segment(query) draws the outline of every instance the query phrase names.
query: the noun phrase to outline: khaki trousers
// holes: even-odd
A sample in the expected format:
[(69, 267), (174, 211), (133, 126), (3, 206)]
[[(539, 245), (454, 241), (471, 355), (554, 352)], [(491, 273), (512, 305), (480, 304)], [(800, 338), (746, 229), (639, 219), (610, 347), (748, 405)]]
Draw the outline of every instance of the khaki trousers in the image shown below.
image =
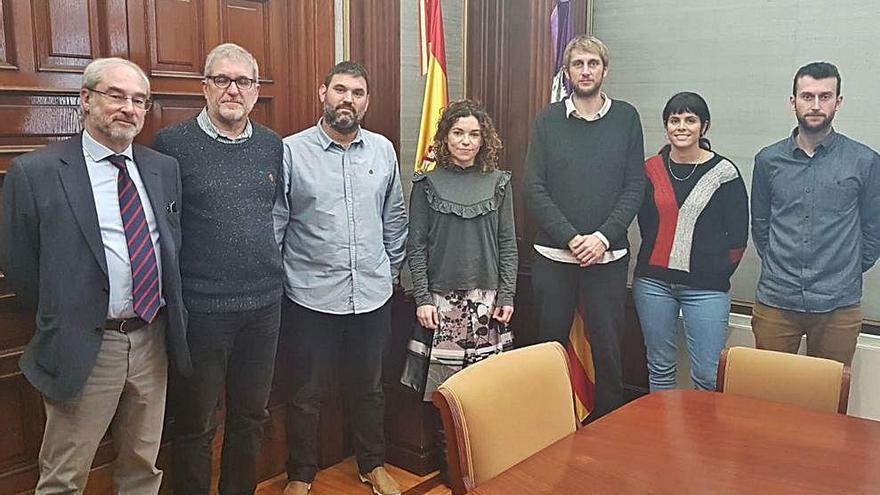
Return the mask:
[(807, 335), (807, 355), (831, 359), (851, 365), (862, 323), (862, 311), (859, 304), (825, 313), (806, 313), (784, 310), (756, 303), (752, 315), (752, 329), (755, 336), (757, 348), (793, 353), (797, 352), (803, 335)]
[(71, 402), (58, 403), (45, 399), (46, 425), (39, 457), (40, 477), (35, 494), (78, 494), (84, 491), (95, 452), (112, 421), (112, 440), (118, 454), (114, 462), (113, 480), (116, 494), (146, 495), (158, 493), (163, 473), (154, 466), (160, 445), (166, 399), (167, 359), (164, 341), (166, 318), (161, 314), (152, 324), (128, 334), (104, 330), (102, 346), (95, 365), (79, 396)]

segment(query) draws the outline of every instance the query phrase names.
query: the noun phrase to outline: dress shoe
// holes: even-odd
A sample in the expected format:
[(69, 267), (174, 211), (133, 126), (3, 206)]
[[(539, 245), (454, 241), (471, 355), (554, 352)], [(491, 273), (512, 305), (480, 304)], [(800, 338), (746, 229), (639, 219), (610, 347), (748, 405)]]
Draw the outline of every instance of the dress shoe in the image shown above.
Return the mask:
[(370, 484), (375, 495), (401, 495), (400, 487), (383, 466), (379, 466), (374, 469), (368, 474), (359, 474), (359, 478), (362, 482)]
[(285, 487), (283, 491), (283, 495), (308, 495), (311, 488), (311, 483), (307, 483), (300, 481), (289, 481)]

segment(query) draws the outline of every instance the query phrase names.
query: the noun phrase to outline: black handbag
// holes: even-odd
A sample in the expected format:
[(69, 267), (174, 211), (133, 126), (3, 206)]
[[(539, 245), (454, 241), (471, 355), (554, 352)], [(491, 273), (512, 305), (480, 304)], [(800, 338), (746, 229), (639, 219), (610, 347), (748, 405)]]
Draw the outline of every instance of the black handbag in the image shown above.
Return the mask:
[(413, 334), (408, 344), (405, 363), (400, 380), (401, 384), (418, 392), (424, 392), (427, 377), (431, 350), (433, 339), (433, 331), (425, 328), (416, 323), (413, 329)]

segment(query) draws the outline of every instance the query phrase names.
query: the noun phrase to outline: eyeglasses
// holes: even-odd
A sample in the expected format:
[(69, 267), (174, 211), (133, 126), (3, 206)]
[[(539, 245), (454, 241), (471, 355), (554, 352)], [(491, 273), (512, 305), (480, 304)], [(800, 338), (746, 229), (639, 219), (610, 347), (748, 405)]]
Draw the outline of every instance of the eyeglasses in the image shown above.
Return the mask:
[(257, 80), (249, 78), (244, 76), (233, 79), (224, 75), (217, 75), (213, 76), (206, 76), (205, 79), (212, 81), (214, 85), (221, 89), (227, 89), (234, 82), (239, 90), (250, 90), (257, 84)]
[(112, 103), (119, 106), (125, 106), (128, 101), (136, 108), (147, 111), (152, 107), (152, 100), (143, 96), (128, 96), (114, 92), (105, 92), (90, 88), (86, 88), (90, 91), (101, 95), (111, 100)]

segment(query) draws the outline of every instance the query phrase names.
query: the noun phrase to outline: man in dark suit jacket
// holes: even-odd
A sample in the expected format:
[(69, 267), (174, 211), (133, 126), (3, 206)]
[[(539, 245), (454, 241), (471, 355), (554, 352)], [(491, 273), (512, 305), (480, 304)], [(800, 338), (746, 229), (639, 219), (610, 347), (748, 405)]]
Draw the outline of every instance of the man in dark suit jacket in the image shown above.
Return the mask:
[(3, 207), (0, 224), (0, 267), (21, 299), (36, 310), (36, 331), (19, 364), (26, 377), (44, 396), (47, 420), (39, 461), (40, 477), (36, 493), (82, 493), (96, 449), (114, 417), (112, 438), (118, 452), (113, 479), (118, 493), (157, 493), (163, 473), (154, 466), (160, 445), (165, 404), (168, 355), (184, 374), (191, 369), (185, 335), (186, 313), (182, 303), (178, 258), (180, 239), (179, 211), (181, 194), (178, 164), (174, 159), (131, 143), (142, 127), (150, 102), (149, 80), (138, 66), (124, 59), (97, 59), (84, 69), (81, 93), (84, 133), (14, 159), (3, 187)]

